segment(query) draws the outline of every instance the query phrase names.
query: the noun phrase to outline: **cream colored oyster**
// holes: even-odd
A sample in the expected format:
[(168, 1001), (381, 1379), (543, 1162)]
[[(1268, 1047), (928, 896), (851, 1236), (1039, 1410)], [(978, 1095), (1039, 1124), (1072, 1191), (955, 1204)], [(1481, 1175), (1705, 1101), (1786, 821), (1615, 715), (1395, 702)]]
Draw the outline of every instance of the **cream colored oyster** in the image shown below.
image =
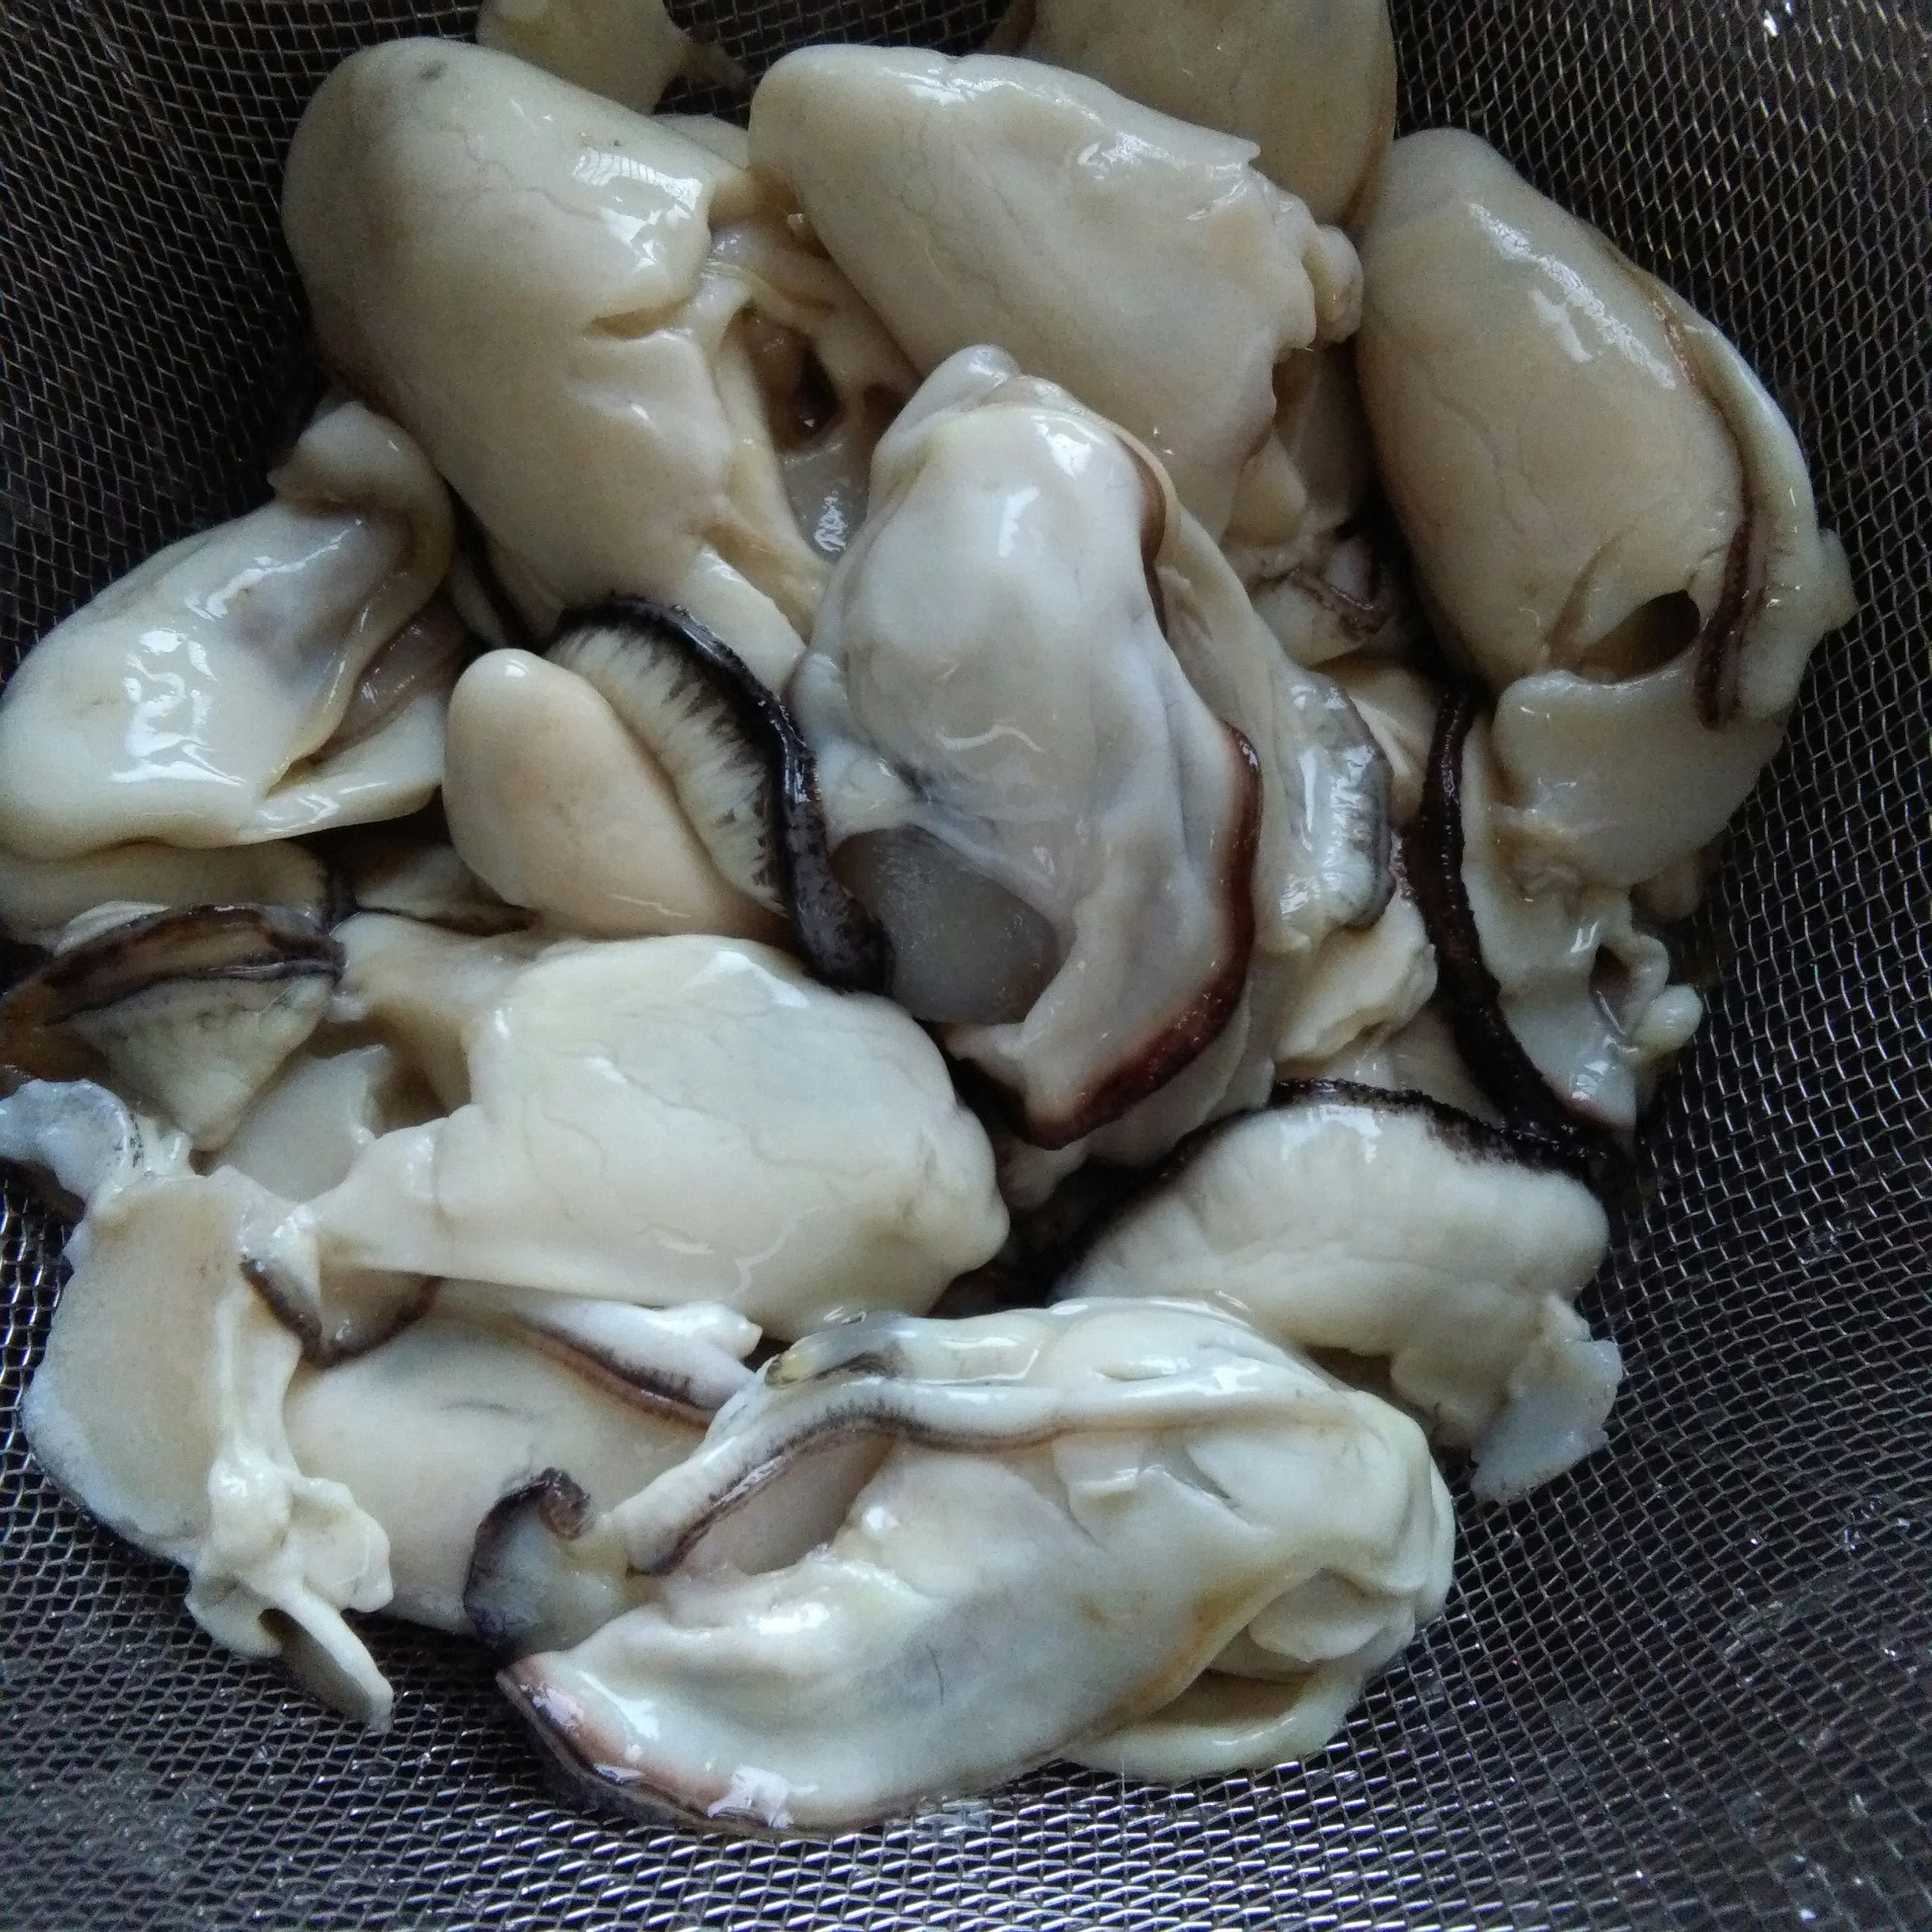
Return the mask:
[[(1006, 1232), (983, 1133), (955, 1098), (938, 1050), (904, 1015), (880, 999), (836, 995), (809, 981), (788, 956), (749, 942), (689, 936), (597, 944), (560, 940), (519, 966), (500, 940), (445, 942), (458, 1011), (434, 1040), (448, 1117), (384, 1135), (358, 1155), (340, 1184), (295, 1210), (257, 1255), (271, 1276), (312, 1299), (344, 1268), (469, 1279), (652, 1306), (718, 1301), (782, 1336), (796, 1334), (842, 1310), (928, 1306), (951, 1278), (990, 1257)], [(367, 987), (384, 956), (406, 976), (412, 936), (380, 922), (374, 947), (345, 928), (348, 988)]]
[(595, 688), (570, 670), (520, 650), (500, 650), (480, 657), (458, 683), (450, 704), (443, 800), (454, 846), (472, 869), (507, 902), (536, 910), (556, 928), (591, 938), (629, 938), (696, 931), (771, 940), (782, 936), (781, 922), (724, 880), (686, 819), (670, 778)]
[(1525, 884), (1637, 884), (1713, 837), (1776, 749), (1810, 650), (1855, 608), (1843, 548), (1820, 526), (1802, 454), (1787, 422), (1733, 346), (1676, 295), (1630, 263), (1595, 231), (1538, 194), (1474, 135), (1438, 130), (1397, 142), (1361, 242), (1366, 296), (1356, 360), (1382, 475), (1447, 641), (1498, 694), (1498, 831)]
[(1121, 94), (1178, 118), (1255, 142), (1258, 168), (1305, 203), (1317, 220), (1352, 226), (1363, 208), (1393, 134), (1396, 98), (1395, 46), (1384, 0), (1018, 0), (999, 38), (1030, 57), (1094, 77)]
[(790, 184), (815, 231), (922, 372), (973, 344), (994, 344), (1148, 443), (1172, 473), (1181, 500), (1214, 536), (1226, 525), (1244, 468), (1270, 432), (1277, 365), (1301, 350), (1348, 334), (1359, 310), (1358, 266), (1348, 242), (1250, 166), (1254, 146), (1144, 109), (1094, 81), (1022, 60), (830, 46), (794, 52), (773, 67), (754, 94), (752, 158)]
[(0, 692), (0, 847), (33, 860), (71, 860), (138, 841), (204, 848), (246, 844), (410, 813), (430, 798), (441, 777), (442, 707), (455, 673), (450, 620), (422, 610), (448, 568), (453, 537), (448, 495), (420, 448), (394, 424), (352, 401), (325, 407), (272, 478), (274, 500), (242, 518), (164, 550), (47, 634)]
[(511, 1293), (476, 1283), (444, 1283), (428, 1312), (382, 1345), (332, 1366), (298, 1368), (287, 1392), (285, 1423), (293, 1454), (306, 1474), (344, 1484), (388, 1537), (394, 1593), (386, 1607), (392, 1614), (444, 1630), (472, 1630), (464, 1600), (479, 1530), (493, 1510), (566, 1468), (592, 1507), (609, 1508), (695, 1450), (712, 1411), (752, 1378), (739, 1359), (758, 1339), (756, 1327), (728, 1310), (702, 1306), (662, 1312)]
[(247, 1656), (283, 1655), (320, 1690), (379, 1728), (389, 1715), (390, 1686), (340, 1612), (380, 1608), (392, 1593), (386, 1536), (343, 1486), (304, 1474), (290, 1449), (281, 1406), (302, 1348), (248, 1280), (241, 1265), (245, 1225), (276, 1204), (232, 1171), (203, 1178), (187, 1168), (185, 1144), (133, 1118), (97, 1088), (33, 1084), (0, 1101), (0, 1145), (10, 1156), (50, 1167), (87, 1210), (67, 1250), (72, 1270), (20, 1414), (34, 1454), (57, 1484), (119, 1534), (188, 1570), (188, 1609), (216, 1640)]
[[(754, 1389), (722, 1411), (698, 1453), (556, 1552), (556, 1567), (620, 1562), (661, 1580), (646, 1598), (572, 1648), (526, 1656), (502, 1678), (513, 1700), (561, 1756), (626, 1808), (743, 1828), (838, 1830), (904, 1811), (921, 1799), (973, 1790), (1057, 1755), (1138, 1769), (1137, 1725), (1195, 1682), (1245, 1626), (1279, 1637), (1277, 1700), (1300, 1700), (1304, 1722), (1226, 1750), (1211, 1768), (1274, 1762), (1286, 1738), (1304, 1750), (1324, 1742), (1365, 1679), (1440, 1610), (1448, 1580), (1454, 1528), (1446, 1494), (1414, 1424), (1220, 1314), (1196, 1305), (1091, 1302), (944, 1323), (880, 1317), (808, 1338), (767, 1366)], [(761, 1490), (780, 1492), (824, 1444), (861, 1434), (890, 1445), (826, 1543), (753, 1575), (706, 1560), (706, 1544), (733, 1510)], [(1336, 1592), (1374, 1608), (1338, 1649)]]
[[(364, 50), (335, 70), (297, 128), (285, 180), (284, 220), (326, 357), (410, 428), (484, 526), (497, 572), (534, 633), (545, 635), (562, 607), (625, 592), (682, 604), (770, 683), (782, 681), (811, 623), (851, 490), (878, 428), (874, 392), (895, 399), (912, 386), (904, 361), (831, 262), (795, 233), (769, 188), (706, 146), (505, 55), (446, 40), (402, 40)], [(812, 499), (800, 517), (790, 485)]]
[(1318, 1089), (1218, 1127), (1105, 1230), (1058, 1292), (1072, 1298), (1195, 1298), (1229, 1308), (1283, 1347), (1331, 1350), (1386, 1363), (1389, 1385), (1444, 1443), (1474, 1454), (1477, 1493), (1492, 1499), (1514, 1497), (1552, 1478), (1598, 1447), (1622, 1370), (1615, 1345), (1594, 1340), (1571, 1304), (1603, 1258), (1609, 1236), (1604, 1212), (1582, 1182), (1526, 1160), (1498, 1136), (1408, 1096)]

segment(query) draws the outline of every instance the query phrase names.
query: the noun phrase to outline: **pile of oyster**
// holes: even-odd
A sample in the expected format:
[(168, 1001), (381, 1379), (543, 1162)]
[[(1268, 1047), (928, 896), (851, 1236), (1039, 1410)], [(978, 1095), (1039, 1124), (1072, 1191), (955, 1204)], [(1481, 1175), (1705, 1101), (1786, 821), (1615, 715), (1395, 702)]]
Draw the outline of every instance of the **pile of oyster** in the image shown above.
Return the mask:
[(1516, 1498), (1600, 1446), (1621, 1364), (1572, 1306), (1607, 1245), (1598, 1192), (1700, 1009), (1660, 930), (1696, 905), (1711, 845), (1778, 746), (1809, 650), (1852, 606), (1790, 428), (1712, 326), (1462, 131), (1391, 138), (1394, 54), (1381, 2), (1039, 0), (976, 56), (818, 46), (782, 59), (751, 96), (748, 128), (651, 111), (674, 76), (730, 76), (645, 0), (492, 0), (477, 45), (406, 40), (358, 52), (326, 81), (294, 137), (283, 208), (328, 386), (257, 510), (156, 556), (43, 638), (0, 698), (0, 922), (27, 962), (0, 1005), (0, 1147), (82, 1214), (24, 1424), (46, 1472), (119, 1534), (182, 1564), (202, 1627), (380, 1725), (392, 1690), (346, 1612), (382, 1610), (498, 1646), (506, 1691), (556, 1760), (617, 1805), (748, 1828), (840, 1828), (1061, 1758), (1155, 1779), (1274, 1765), (1316, 1750), (1446, 1597), (1454, 1526), (1431, 1446), (1472, 1458), (1478, 1498)]

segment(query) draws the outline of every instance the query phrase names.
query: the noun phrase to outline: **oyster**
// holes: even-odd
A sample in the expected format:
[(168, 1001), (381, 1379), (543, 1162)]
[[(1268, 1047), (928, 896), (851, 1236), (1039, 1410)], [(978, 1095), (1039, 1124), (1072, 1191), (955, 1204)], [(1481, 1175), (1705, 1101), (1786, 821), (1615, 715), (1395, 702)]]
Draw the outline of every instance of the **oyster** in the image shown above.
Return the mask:
[(47, 1191), (62, 1208), (82, 1214), (95, 1200), (106, 1201), (140, 1180), (180, 1176), (190, 1172), (189, 1142), (179, 1130), (136, 1113), (118, 1096), (96, 1083), (84, 1080), (57, 1082), (28, 1078), (0, 1095), (0, 1160), (27, 1168), (49, 1186)]
[[(448, 1028), (466, 1063), (460, 1084), (446, 1071), (449, 1118), (386, 1135), (360, 1154), (340, 1185), (296, 1209), (254, 1257), (292, 1296), (314, 1298), (343, 1267), (472, 1279), (656, 1306), (716, 1300), (784, 1336), (843, 1310), (928, 1305), (953, 1276), (988, 1258), (1006, 1232), (983, 1135), (955, 1099), (937, 1051), (910, 1021), (882, 1001), (834, 994), (810, 982), (788, 956), (747, 942), (688, 936), (593, 944), (562, 940), (518, 967), (499, 940), (446, 940), (438, 950), (466, 980)], [(395, 937), (383, 931), (350, 940), (350, 985), (368, 982), (357, 955)]]
[(751, 156), (794, 189), (815, 232), (922, 372), (974, 344), (994, 344), (1148, 443), (1172, 473), (1181, 500), (1214, 536), (1227, 524), (1244, 470), (1274, 421), (1276, 366), (1300, 350), (1349, 334), (1358, 316), (1359, 268), (1349, 243), (1249, 166), (1254, 146), (1143, 108), (1096, 82), (1023, 60), (856, 46), (820, 46), (788, 54), (762, 80), (752, 102)]
[(1586, 1186), (1552, 1166), (1548, 1150), (1414, 1096), (1333, 1084), (1283, 1088), (1269, 1110), (1221, 1124), (1197, 1141), (1100, 1236), (1057, 1292), (1083, 1303), (1102, 1297), (1194, 1298), (1229, 1308), (1280, 1345), (1385, 1360), (1389, 1385), (1444, 1444), (1473, 1453), (1476, 1493), (1492, 1501), (1520, 1496), (1598, 1448), (1622, 1370), (1615, 1345), (1593, 1340), (1570, 1305), (1604, 1256), (1609, 1235), (1605, 1214)]
[[(930, 1797), (970, 1790), (1069, 1750), (1104, 1760), (1124, 1727), (1169, 1702), (1252, 1620), (1333, 1579), (1388, 1600), (1378, 1662), (1442, 1606), (1454, 1532), (1447, 1498), (1417, 1429), (1400, 1414), (1199, 1306), (1091, 1303), (944, 1323), (882, 1317), (808, 1338), (767, 1366), (754, 1390), (722, 1412), (700, 1450), (588, 1532), (661, 1581), (647, 1599), (571, 1649), (526, 1657), (500, 1680), (539, 1735), (601, 1802), (652, 1816), (694, 1816), (728, 1827), (831, 1830), (874, 1821)], [(706, 1539), (759, 1490), (782, 1487), (816, 1444), (857, 1431), (891, 1444), (829, 1542), (782, 1568), (748, 1576), (702, 1561)], [(1340, 1716), (1320, 1669), (1305, 1672), (1328, 1722)]]
[(329, 904), (330, 886), (326, 867), (315, 855), (299, 844), (280, 841), (240, 847), (193, 850), (144, 841), (112, 846), (70, 860), (30, 860), (0, 848), (0, 932), (9, 938), (47, 950), (82, 916), (110, 903), (148, 910), (198, 904), (259, 904), (320, 918)]
[[(244, 1224), (266, 1209), (258, 1190), (232, 1172), (202, 1178), (185, 1170), (184, 1148), (167, 1159), (165, 1138), (131, 1122), (112, 1157), (88, 1172), (71, 1134), (75, 1115), (103, 1124), (100, 1090), (28, 1088), (0, 1102), (0, 1142), (13, 1154), (55, 1164), (68, 1190), (87, 1197), (87, 1214), (67, 1250), (72, 1270), (20, 1412), (23, 1430), (38, 1461), (58, 1485), (124, 1538), (188, 1570), (188, 1608), (215, 1640), (248, 1656), (283, 1655), (316, 1689), (377, 1727), (388, 1721), (390, 1688), (340, 1612), (380, 1608), (390, 1596), (387, 1539), (341, 1484), (304, 1474), (294, 1459), (283, 1424), (282, 1401), (301, 1348), (250, 1285), (239, 1264)], [(133, 1144), (148, 1150), (138, 1165), (124, 1151)]]
[(1279, 185), (1299, 197), (1318, 221), (1351, 224), (1361, 212), (1393, 136), (1396, 96), (1395, 49), (1384, 0), (1172, 0), (1154, 6), (1142, 0), (1018, 0), (996, 38), (1030, 57), (1090, 76), (1126, 96), (1181, 120), (1238, 136), (1257, 145), (1256, 166)]
[(790, 694), (800, 725), (816, 752), (836, 862), (892, 941), (892, 994), (919, 1018), (946, 1024), (948, 1048), (1012, 1094), (1028, 1140), (1052, 1148), (1089, 1135), (1174, 1077), (1222, 1030), (1240, 995), (1255, 933), (1253, 874), (1262, 797), (1253, 748), (1198, 697), (1162, 630), (1155, 568), (1167, 507), (1137, 451), (1055, 388), (1017, 376), (1010, 358), (982, 351), (954, 360), (930, 380), (875, 458), (873, 512), (836, 573)]
[(372, 913), (355, 915), (334, 930), (345, 960), (340, 988), (331, 1011), (332, 1030), (374, 1038), (392, 1047), (406, 1066), (421, 1077), (446, 1112), (461, 1107), (471, 1095), (466, 1040), (506, 994), (518, 976), (551, 942), (547, 937), (525, 931), (465, 935), (406, 916)]
[[(429, 799), (442, 776), (442, 708), (453, 675), (446, 628), (409, 628), (448, 567), (453, 542), (448, 499), (421, 451), (394, 424), (352, 401), (325, 407), (272, 478), (275, 500), (236, 521), (170, 547), (111, 586), (40, 640), (0, 693), (0, 846), (32, 860), (71, 860), (136, 840), (197, 848), (244, 844), (411, 812)], [(389, 653), (407, 676), (382, 672)]]
[(16, 985), (0, 1002), (0, 1059), (27, 1072), (62, 1079), (106, 1068), (112, 1082), (186, 1130), (198, 1149), (219, 1147), (234, 1130), (252, 1099), (316, 1028), (328, 1004), (343, 964), (340, 949), (313, 918), (277, 908), (189, 906), (123, 917), (111, 906), (90, 932)]
[(728, 85), (742, 77), (733, 62), (686, 34), (670, 20), (662, 0), (484, 0), (476, 23), (478, 44), (524, 59), (561, 78), (648, 115), (672, 82), (681, 79), (700, 85)]
[(343, 1484), (387, 1534), (391, 1555), (392, 1614), (449, 1630), (471, 1629), (463, 1600), (478, 1529), (493, 1509), (556, 1464), (569, 1466), (592, 1502), (608, 1507), (628, 1496), (696, 1448), (711, 1411), (751, 1378), (740, 1360), (758, 1332), (740, 1316), (700, 1305), (662, 1312), (538, 1295), (527, 1311), (502, 1291), (453, 1282), (441, 1287), (430, 1310), (391, 1340), (338, 1366), (297, 1370), (286, 1399), (285, 1422), (294, 1457), (307, 1474)]
[(879, 992), (886, 976), (885, 937), (832, 869), (812, 754), (783, 704), (721, 640), (686, 613), (628, 598), (566, 615), (550, 647), (550, 660), (575, 671), (601, 693), (662, 766), (692, 829), (726, 880), (756, 904), (786, 916), (799, 950), (819, 979), (848, 991)]
[(1497, 753), (1513, 866), (1524, 884), (1634, 883), (1712, 837), (1775, 750), (1810, 650), (1855, 608), (1842, 547), (1820, 527), (1802, 452), (1790, 427), (1732, 346), (1677, 296), (1626, 260), (1598, 233), (1537, 194), (1474, 135), (1438, 130), (1396, 144), (1362, 242), (1366, 296), (1356, 360), (1383, 476), (1445, 640), (1499, 696)]
[(1406, 887), (1396, 891), (1376, 922), (1366, 930), (1339, 929), (1330, 934), (1306, 959), (1296, 963), (1277, 999), (1282, 1017), (1273, 1044), (1273, 1060), (1282, 1072), (1306, 1074), (1346, 1049), (1362, 1049), (1408, 1024), (1426, 1004), (1436, 989), (1437, 962), (1420, 910)]
[[(326, 358), (411, 428), (488, 533), (491, 562), (533, 636), (545, 636), (563, 607), (621, 592), (678, 602), (705, 621), (770, 685), (782, 683), (810, 625), (829, 566), (813, 541), (826, 505), (798, 518), (788, 487), (838, 438), (850, 470), (852, 424), (877, 420), (868, 395), (907, 394), (912, 372), (840, 274), (790, 229), (770, 189), (707, 146), (502, 54), (445, 40), (404, 40), (364, 49), (334, 70), (297, 128), (285, 180), (284, 219)], [(850, 510), (837, 477), (822, 478), (838, 516)]]
[(1463, 693), (1445, 706), (1433, 745), (1423, 806), (1409, 835), (1409, 869), (1439, 957), (1442, 986), (1461, 1048), (1472, 1072), (1510, 1118), (1600, 1160), (1604, 1130), (1627, 1136), (1664, 1068), (1701, 1023), (1702, 1004), (1690, 987), (1671, 983), (1670, 952), (1661, 940), (1637, 924), (1628, 888), (1593, 884), (1530, 895), (1511, 876), (1502, 848), (1490, 734), (1474, 694)]
[(451, 698), (443, 799), (454, 844), (474, 871), (508, 902), (537, 910), (553, 926), (590, 938), (629, 938), (693, 931), (770, 940), (782, 934), (781, 920), (728, 882), (692, 828), (665, 769), (591, 682), (560, 665), (518, 650), (488, 652), (469, 668)]

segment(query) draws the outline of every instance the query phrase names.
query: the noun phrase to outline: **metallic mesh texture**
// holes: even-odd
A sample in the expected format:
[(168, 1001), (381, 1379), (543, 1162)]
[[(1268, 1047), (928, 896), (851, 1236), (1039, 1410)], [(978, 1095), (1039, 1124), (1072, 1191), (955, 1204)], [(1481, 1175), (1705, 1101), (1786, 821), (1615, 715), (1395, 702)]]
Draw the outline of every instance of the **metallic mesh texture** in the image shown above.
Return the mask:
[[(371, 1739), (200, 1637), (181, 1609), (182, 1579), (120, 1546), (43, 1483), (10, 1422), (56, 1292), (58, 1228), (14, 1189), (0, 1219), (7, 1307), (0, 1344), (0, 1925), (27, 1932), (134, 1928), (552, 1926), (868, 1932), (1198, 1932), (1292, 1927), (1932, 1926), (1932, 1190), (1926, 838), (1932, 723), (1923, 670), (1932, 586), (1928, 484), (1932, 20), (1922, 0), (1410, 0), (1396, 6), (1407, 124), (1472, 124), (1734, 335), (1792, 413), (1854, 565), (1864, 614), (1820, 652), (1786, 751), (1746, 812), (1693, 949), (1712, 1013), (1643, 1144), (1643, 1202), (1587, 1310), (1623, 1346), (1629, 1376), (1606, 1453), (1521, 1507), (1464, 1516), (1452, 1606), (1318, 1760), (1274, 1774), (1160, 1791), (1055, 1768), (905, 1826), (824, 1844), (748, 1844), (611, 1826), (554, 1800), (476, 1650), (380, 1623), (370, 1640), (400, 1691), (394, 1730)], [(467, 10), (354, 0), (4, 0), (6, 148), (0, 194), (6, 409), (2, 666), (37, 632), (153, 548), (256, 499), (300, 310), (274, 224), (280, 157), (303, 100), (352, 45), (401, 31), (464, 31)], [(988, 21), (981, 0), (727, 0), (692, 14), (754, 69), (806, 34), (970, 44)]]

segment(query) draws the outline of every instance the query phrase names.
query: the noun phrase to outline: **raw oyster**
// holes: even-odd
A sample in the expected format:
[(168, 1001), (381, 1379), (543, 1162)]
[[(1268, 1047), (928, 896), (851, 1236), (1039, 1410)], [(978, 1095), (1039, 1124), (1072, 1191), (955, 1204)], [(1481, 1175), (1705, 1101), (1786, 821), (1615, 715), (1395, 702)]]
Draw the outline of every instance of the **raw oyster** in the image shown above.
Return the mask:
[[(830, 1830), (872, 1822), (930, 1797), (971, 1790), (1054, 1755), (1123, 1756), (1122, 1730), (1182, 1691), (1246, 1624), (1269, 1612), (1301, 1635), (1295, 1601), (1336, 1580), (1381, 1600), (1385, 1616), (1350, 1662), (1354, 1687), (1441, 1608), (1454, 1534), (1447, 1498), (1417, 1429), (1395, 1411), (1264, 1342), (1234, 1319), (1197, 1306), (1093, 1302), (944, 1323), (878, 1318), (807, 1339), (766, 1366), (755, 1389), (722, 1412), (700, 1451), (586, 1532), (662, 1581), (648, 1598), (571, 1649), (524, 1658), (501, 1681), (542, 1737), (602, 1802), (651, 1816), (692, 1816), (729, 1827)], [(757, 1492), (782, 1485), (817, 1442), (860, 1432), (892, 1444), (830, 1541), (784, 1567), (752, 1575), (706, 1567), (697, 1555), (722, 1520)], [(1331, 1726), (1340, 1713), (1322, 1668), (1304, 1665), (1299, 1676)]]
[(534, 637), (544, 637), (564, 606), (622, 592), (678, 602), (705, 620), (770, 684), (782, 682), (810, 625), (828, 566), (791, 507), (787, 466), (812, 460), (872, 410), (868, 393), (907, 394), (912, 373), (840, 274), (789, 228), (770, 190), (708, 146), (506, 56), (446, 40), (404, 40), (364, 49), (335, 70), (310, 104), (291, 147), (284, 198), (284, 226), (310, 297), (321, 350), (341, 374), (410, 426), (488, 534), (491, 562)]

